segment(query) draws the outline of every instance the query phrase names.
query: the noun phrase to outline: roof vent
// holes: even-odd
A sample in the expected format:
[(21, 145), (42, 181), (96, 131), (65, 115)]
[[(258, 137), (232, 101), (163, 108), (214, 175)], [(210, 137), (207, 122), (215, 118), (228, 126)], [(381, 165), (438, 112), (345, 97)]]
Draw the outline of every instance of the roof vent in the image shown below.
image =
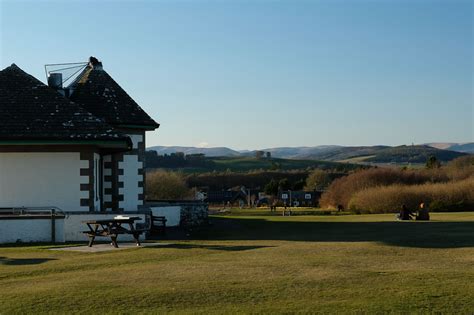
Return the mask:
[(48, 79), (48, 85), (53, 88), (56, 89), (61, 89), (62, 87), (62, 73), (50, 73)]

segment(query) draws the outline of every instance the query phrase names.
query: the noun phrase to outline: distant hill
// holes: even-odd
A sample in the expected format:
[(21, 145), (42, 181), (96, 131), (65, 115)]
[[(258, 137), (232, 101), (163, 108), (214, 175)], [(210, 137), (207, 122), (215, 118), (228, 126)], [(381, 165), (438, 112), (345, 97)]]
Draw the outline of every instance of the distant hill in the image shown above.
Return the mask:
[(427, 145), (435, 148), (454, 151), (474, 154), (474, 142), (470, 142), (472, 143), (429, 143), (425, 145)]
[(192, 154), (204, 154), (209, 157), (233, 157), (242, 155), (237, 151), (233, 150), (226, 147), (201, 148), (193, 147), (170, 146), (156, 146), (147, 148), (147, 150), (152, 150), (156, 151), (159, 155), (169, 154), (178, 152), (182, 152), (187, 155)]
[[(307, 158), (311, 159), (315, 156), (319, 155), (323, 155), (328, 152), (332, 152), (332, 151), (342, 147), (334, 145), (323, 145), (325, 146), (307, 147), (280, 147), (263, 149), (260, 151), (271, 152), (272, 157), (280, 158), (293, 159), (307, 159)], [(255, 151), (250, 151), (245, 154), (254, 156), (256, 151)]]
[(438, 149), (428, 146), (421, 145), (407, 146), (406, 145), (393, 147), (383, 146), (361, 147), (341, 147), (325, 153), (312, 156), (311, 158), (330, 161), (338, 161), (358, 163), (391, 163), (395, 164), (416, 163), (425, 163), (430, 156), (435, 156), (440, 162), (446, 162), (458, 157), (465, 155), (464, 153)]
[[(446, 162), (469, 153), (473, 150), (474, 143), (466, 144), (438, 144), (441, 146), (457, 149), (455, 150), (438, 149), (432, 145), (424, 145), (398, 146), (394, 147), (381, 145), (375, 146), (341, 146), (331, 145), (311, 147), (288, 147), (268, 148), (260, 151), (271, 152), (272, 158), (303, 160), (312, 160), (353, 163), (388, 163), (395, 164), (418, 163), (425, 163), (428, 158), (433, 155), (441, 162)], [(159, 155), (181, 152), (188, 154), (202, 153), (209, 157), (254, 157), (256, 151), (237, 151), (225, 147), (215, 148), (173, 147), (156, 146), (147, 149), (150, 150), (156, 150)]]
[(425, 163), (430, 156), (435, 156), (440, 162), (447, 162), (459, 157), (467, 154), (453, 151), (437, 149), (429, 146), (419, 145), (414, 146), (405, 146), (391, 147), (380, 150), (372, 157), (366, 159), (367, 162), (384, 163)]
[[(399, 146), (395, 147), (385, 146), (360, 146), (354, 147), (332, 146), (311, 147), (291, 148), (280, 148), (268, 149), (262, 150), (272, 152), (273, 157), (296, 159), (304, 159), (339, 162), (362, 163), (393, 163), (397, 164), (414, 163), (424, 163), (432, 155), (436, 157), (439, 161), (446, 162), (463, 155), (464, 153), (447, 150), (436, 149), (430, 146), (419, 145), (413, 146)], [(254, 155), (256, 151), (247, 154)]]

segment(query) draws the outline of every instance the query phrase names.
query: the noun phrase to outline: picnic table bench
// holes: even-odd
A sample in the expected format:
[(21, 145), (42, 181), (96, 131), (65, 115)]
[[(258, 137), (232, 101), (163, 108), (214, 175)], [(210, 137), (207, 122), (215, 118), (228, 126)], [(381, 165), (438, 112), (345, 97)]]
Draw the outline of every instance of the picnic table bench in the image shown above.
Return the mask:
[(145, 232), (149, 229), (137, 229), (133, 226), (135, 221), (141, 220), (141, 217), (122, 217), (124, 218), (104, 219), (98, 220), (94, 220), (82, 221), (88, 226), (89, 230), (82, 232), (89, 237), (89, 242), (88, 246), (92, 247), (96, 237), (110, 237), (112, 242), (111, 244), (116, 248), (118, 248), (117, 239), (118, 235), (122, 234), (126, 234), (133, 235), (134, 240), (136, 241), (136, 245), (140, 246), (139, 236)]
[(151, 219), (151, 225), (150, 232), (152, 233), (157, 232), (155, 233), (165, 234), (166, 232), (166, 224), (167, 220), (165, 216), (153, 216), (152, 214)]

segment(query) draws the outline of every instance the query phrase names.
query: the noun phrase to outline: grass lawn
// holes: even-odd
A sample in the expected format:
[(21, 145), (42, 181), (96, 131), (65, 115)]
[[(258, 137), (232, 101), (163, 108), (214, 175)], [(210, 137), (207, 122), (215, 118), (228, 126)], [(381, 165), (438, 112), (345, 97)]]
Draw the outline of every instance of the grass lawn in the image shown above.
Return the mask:
[(193, 232), (192, 239), (160, 241), (171, 245), (99, 253), (82, 253), (50, 251), (44, 246), (0, 247), (0, 314), (23, 313), (138, 313), (353, 313), (419, 313), (472, 314), (474, 310), (474, 212), (468, 213), (433, 214), (431, 222), (395, 222), (392, 215), (295, 216), (291, 217), (226, 215), (212, 217), (213, 227)]

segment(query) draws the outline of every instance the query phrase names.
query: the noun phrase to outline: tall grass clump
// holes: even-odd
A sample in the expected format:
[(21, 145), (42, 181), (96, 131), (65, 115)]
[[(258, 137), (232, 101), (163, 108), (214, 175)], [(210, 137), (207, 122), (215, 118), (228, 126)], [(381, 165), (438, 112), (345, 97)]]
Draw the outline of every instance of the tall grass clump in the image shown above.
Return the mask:
[(440, 182), (449, 180), (442, 174), (436, 174), (434, 177), (432, 172), (423, 172), (412, 170), (405, 170), (394, 168), (372, 168), (374, 169), (361, 170), (353, 173), (345, 177), (339, 178), (333, 181), (321, 198), (320, 205), (327, 208), (334, 208), (341, 205), (347, 208), (353, 195), (360, 191), (373, 187), (395, 185), (419, 185), (428, 182)]
[(462, 180), (474, 176), (474, 155), (469, 155), (467, 156), (460, 157), (449, 162), (444, 169), (448, 177), (452, 180)]
[(474, 177), (469, 178), (461, 181), (441, 183), (428, 183), (420, 185), (402, 185), (398, 184), (386, 186), (382, 186), (365, 189), (354, 194), (351, 198), (348, 205), (349, 209), (362, 213), (377, 213), (396, 212), (400, 210), (401, 205), (405, 204), (409, 209), (416, 209), (421, 200), (428, 204), (429, 210), (434, 211), (459, 211), (474, 210)]

